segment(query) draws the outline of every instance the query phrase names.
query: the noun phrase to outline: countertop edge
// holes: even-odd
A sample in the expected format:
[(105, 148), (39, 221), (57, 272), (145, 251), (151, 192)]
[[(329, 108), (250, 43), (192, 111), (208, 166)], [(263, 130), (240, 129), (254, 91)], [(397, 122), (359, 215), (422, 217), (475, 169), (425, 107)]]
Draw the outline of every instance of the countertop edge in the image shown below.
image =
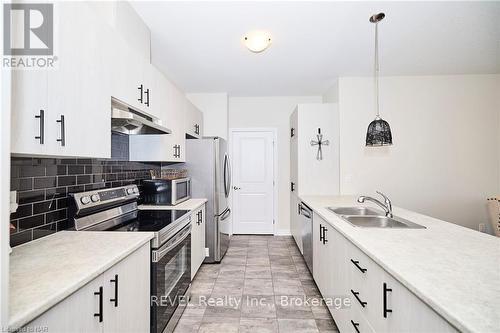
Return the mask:
[[(35, 319), (71, 295), (90, 282), (110, 268), (115, 265), (151, 240), (154, 236), (154, 234), (148, 232), (146, 238), (139, 241), (132, 245), (124, 252), (120, 256), (112, 258), (108, 263), (99, 267), (85, 278), (70, 287), (55, 295), (45, 303), (39, 307), (31, 311), (27, 311), (26, 313), (21, 313), (16, 316), (9, 318), (8, 328), (13, 331), (21, 329), (24, 325), (28, 324)], [(63, 232), (72, 232), (70, 231), (60, 231)]]
[[(186, 209), (191, 211), (197, 209), (207, 202), (208, 200), (205, 198), (192, 198), (175, 206), (161, 205), (139, 205), (138, 208), (140, 210), (169, 210), (182, 209)], [(188, 206), (187, 208), (185, 207)]]
[[(474, 330), (469, 327), (448, 311), (438, 303), (429, 298), (417, 288), (415, 287), (403, 277), (380, 260), (363, 246), (363, 245), (335, 225), (335, 223), (331, 221), (331, 216), (326, 216), (321, 212), (311, 207), (313, 211), (326, 221), (337, 231), (381, 267), (426, 304), (444, 319), (461, 332), (474, 332)], [(315, 206), (309, 203), (307, 196), (297, 196), (300, 200), (311, 206)], [(341, 217), (333, 216), (339, 221), (343, 223), (348, 223), (339, 218)], [(444, 220), (443, 223), (447, 223)]]

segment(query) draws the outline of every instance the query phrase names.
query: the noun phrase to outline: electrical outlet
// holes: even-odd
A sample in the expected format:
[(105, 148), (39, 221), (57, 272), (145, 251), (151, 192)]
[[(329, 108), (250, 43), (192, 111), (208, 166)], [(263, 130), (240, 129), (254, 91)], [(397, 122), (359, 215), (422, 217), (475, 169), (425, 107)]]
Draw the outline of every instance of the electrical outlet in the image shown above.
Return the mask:
[(209, 257), (209, 248), (205, 248), (205, 257)]
[(478, 228), (480, 232), (484, 232), (482, 233), (486, 232), (486, 224), (484, 223), (480, 223)]

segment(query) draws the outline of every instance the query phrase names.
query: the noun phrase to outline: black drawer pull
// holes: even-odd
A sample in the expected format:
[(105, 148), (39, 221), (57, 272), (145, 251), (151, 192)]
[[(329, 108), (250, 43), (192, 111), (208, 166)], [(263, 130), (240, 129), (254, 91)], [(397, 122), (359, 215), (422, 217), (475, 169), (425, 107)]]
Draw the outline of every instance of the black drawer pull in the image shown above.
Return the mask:
[(351, 324), (352, 324), (357, 333), (360, 333), (359, 328), (358, 330), (358, 326), (361, 324), (355, 322), (352, 320), (351, 319)]
[(61, 146), (65, 146), (65, 116), (63, 115), (61, 115), (59, 120), (56, 120), (57, 123), (60, 123), (60, 135), (61, 137), (56, 141), (61, 143)]
[(143, 96), (144, 88), (142, 83), (138, 88), (138, 89), (140, 92), (140, 98), (138, 98), (138, 100), (142, 105), (143, 101)]
[(99, 311), (98, 313), (94, 313), (94, 317), (98, 317), (99, 318), (99, 322), (102, 322), (103, 320), (103, 286), (99, 287), (99, 291), (94, 293), (95, 296), (99, 296)]
[(328, 230), (326, 227), (323, 227), (323, 244), (324, 244), (328, 243), (328, 239), (326, 237), (327, 235), (326, 234)]
[(351, 292), (357, 300), (362, 306), (364, 308), (367, 304), (367, 302), (363, 302), (359, 297), (359, 292), (356, 292), (351, 289)]
[(146, 97), (146, 102), (144, 104), (149, 107), (150, 105), (150, 89), (148, 89), (150, 88), (146, 89), (145, 93)]
[(363, 273), (364, 273), (368, 270), (364, 268), (363, 269), (360, 265), (359, 267), (359, 261), (351, 259), (350, 261)]
[(294, 192), (295, 190), (295, 183), (293, 182), (291, 182), (291, 192)]
[(387, 283), (383, 283), (383, 314), (384, 318), (387, 318), (387, 313), (391, 313), (392, 311), (392, 309), (388, 309), (387, 306), (387, 294), (388, 292), (392, 292), (392, 289), (387, 287)]
[(319, 240), (321, 242), (323, 242), (323, 227), (320, 223), (320, 227), (319, 231), (320, 233)]
[(291, 137), (294, 137), (295, 136), (294, 129), (295, 128), (291, 128)]
[(110, 280), (111, 283), (114, 283), (114, 298), (112, 298), (111, 297), (110, 302), (114, 302), (114, 306), (117, 307), (118, 307), (118, 276), (119, 275), (115, 274), (115, 278)]
[(40, 111), (39, 115), (35, 115), (35, 119), (39, 119), (39, 136), (35, 136), (35, 138), (37, 141), (38, 139), (40, 144), (44, 144), (44, 124), (45, 120), (44, 115), (44, 110), (40, 110)]

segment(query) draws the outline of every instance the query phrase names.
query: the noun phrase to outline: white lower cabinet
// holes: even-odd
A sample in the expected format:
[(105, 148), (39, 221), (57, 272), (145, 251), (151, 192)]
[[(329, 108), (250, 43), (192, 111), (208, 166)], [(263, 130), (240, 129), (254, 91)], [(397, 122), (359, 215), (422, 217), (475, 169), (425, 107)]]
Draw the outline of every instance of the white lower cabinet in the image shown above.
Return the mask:
[(205, 258), (205, 233), (206, 219), (205, 215), (206, 209), (205, 210), (205, 203), (203, 206), (193, 211), (191, 215), (191, 221), (192, 225), (191, 234), (191, 279), (193, 279)]
[(30, 331), (35, 328), (47, 328), (48, 333), (87, 332), (150, 332), (150, 245), (147, 243), (127, 257), (53, 307), (25, 326), (21, 331)]
[(327, 222), (318, 215), (314, 213), (313, 226), (314, 257), (313, 276), (320, 291), (324, 298), (339, 298), (351, 306), (338, 306), (338, 303), (328, 306), (340, 332), (456, 332), (457, 330), (415, 295), (400, 283), (336, 230)]

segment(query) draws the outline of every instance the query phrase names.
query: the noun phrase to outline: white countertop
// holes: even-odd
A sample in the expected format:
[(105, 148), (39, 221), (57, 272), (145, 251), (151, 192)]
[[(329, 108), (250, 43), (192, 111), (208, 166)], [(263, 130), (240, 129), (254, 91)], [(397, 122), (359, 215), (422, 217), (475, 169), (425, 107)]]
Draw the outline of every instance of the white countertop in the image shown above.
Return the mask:
[(331, 206), (340, 207), (359, 206), (354, 197), (338, 196), (302, 196), (301, 200), (394, 277), (459, 330), (465, 332), (500, 332), (500, 239), (493, 236), (396, 207), (392, 208), (395, 215), (425, 226), (427, 229), (392, 229), (364, 228), (354, 227), (325, 208)]
[(54, 234), (13, 248), (10, 258), (9, 303), (10, 308), (9, 329), (19, 329), (64, 299), (151, 240), (155, 234), (148, 232), (131, 233), (127, 232), (60, 231)]
[(139, 205), (138, 209), (147, 210), (189, 210), (191, 211), (196, 209), (200, 207), (205, 203), (207, 202), (207, 199), (202, 198), (200, 199), (190, 199), (178, 204), (174, 206), (160, 205)]

